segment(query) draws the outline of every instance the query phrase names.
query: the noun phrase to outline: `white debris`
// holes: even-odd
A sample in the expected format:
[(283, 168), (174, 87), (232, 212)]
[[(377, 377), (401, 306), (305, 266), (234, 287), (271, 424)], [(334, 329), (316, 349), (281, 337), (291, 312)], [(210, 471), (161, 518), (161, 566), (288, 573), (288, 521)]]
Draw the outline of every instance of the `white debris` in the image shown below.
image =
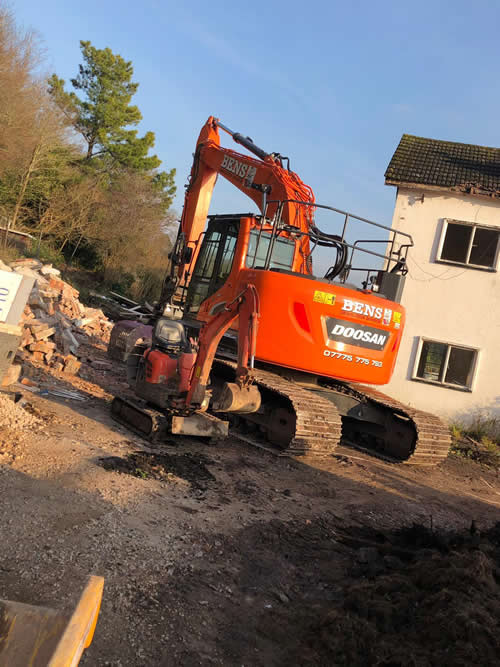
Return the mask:
[(62, 274), (61, 273), (58, 269), (54, 268), (51, 264), (48, 264), (41, 267), (40, 272), (44, 275), (48, 275), (59, 276)]

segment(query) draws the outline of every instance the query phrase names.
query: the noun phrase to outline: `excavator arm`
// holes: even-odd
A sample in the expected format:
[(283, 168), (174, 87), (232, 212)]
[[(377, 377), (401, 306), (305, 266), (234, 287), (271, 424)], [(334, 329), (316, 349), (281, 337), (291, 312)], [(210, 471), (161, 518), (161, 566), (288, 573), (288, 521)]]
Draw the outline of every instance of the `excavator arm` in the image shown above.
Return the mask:
[(248, 366), (253, 367), (256, 345), (259, 314), (259, 298), (255, 285), (247, 284), (242, 292), (209, 322), (202, 329), (199, 341), (199, 351), (194, 365), (189, 389), (186, 399), (186, 406), (199, 408), (203, 405), (210, 372), (218, 345), (222, 337), (238, 317), (239, 319), (238, 352), (238, 363), (235, 376), (235, 383), (226, 383), (214, 409), (218, 411), (246, 413), (256, 411), (260, 406), (260, 394), (255, 386), (252, 386), (252, 377)]
[[(198, 138), (180, 225), (180, 240), (174, 253), (174, 279), (177, 284), (185, 282), (187, 268), (196, 258), (198, 240), (204, 229), (216, 181), (219, 174), (250, 198), (267, 218), (272, 219), (278, 214), (282, 223), (294, 227), (305, 234), (309, 231), (312, 223), (314, 196), (310, 187), (304, 184), (298, 175), (283, 166), (285, 158), (276, 153), (268, 153), (254, 144), (252, 140), (228, 129), (217, 118), (209, 117)], [(231, 135), (234, 140), (255, 154), (256, 159), (221, 146), (219, 128)], [(301, 242), (304, 259), (310, 254), (308, 237), (304, 235)], [(304, 273), (310, 273), (310, 264), (304, 262)]]

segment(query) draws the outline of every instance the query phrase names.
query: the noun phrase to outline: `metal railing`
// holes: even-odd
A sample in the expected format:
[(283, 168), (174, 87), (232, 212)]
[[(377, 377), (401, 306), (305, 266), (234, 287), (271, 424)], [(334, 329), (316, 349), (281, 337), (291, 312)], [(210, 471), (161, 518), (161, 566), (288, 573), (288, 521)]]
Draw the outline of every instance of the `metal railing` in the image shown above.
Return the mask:
[[(312, 254), (318, 246), (329, 247), (336, 250), (337, 256), (340, 249), (345, 253), (345, 258), (339, 271), (331, 279), (337, 278), (341, 282), (346, 282), (351, 272), (366, 272), (366, 283), (368, 284), (372, 275), (381, 271), (406, 273), (406, 259), (408, 251), (414, 244), (411, 235), (349, 212), (329, 206), (297, 200), (267, 200), (267, 208), (271, 205), (277, 205), (275, 214), (270, 220), (265, 214), (261, 219), (262, 223), (257, 243), (261, 240), (262, 226), (269, 225), (271, 237), (267, 250), (265, 263), (262, 268), (269, 268), (276, 240), (283, 232), (292, 233), (295, 237), (306, 236), (310, 238)], [(312, 221), (314, 215), (318, 210), (330, 212), (342, 216), (341, 230), (340, 234), (324, 233), (313, 224), (308, 232), (304, 232), (290, 223), (283, 223), (283, 210), (285, 205), (289, 203), (302, 206), (307, 210), (308, 216)], [(360, 223), (387, 233), (387, 239), (358, 239), (350, 243), (347, 239), (350, 235), (350, 226), (352, 222)], [(354, 259), (355, 253), (360, 253), (366, 260), (367, 256), (383, 263), (383, 268), (376, 266), (363, 267), (354, 265)], [(387, 247), (385, 252), (380, 252), (360, 246), (362, 244), (383, 244)]]

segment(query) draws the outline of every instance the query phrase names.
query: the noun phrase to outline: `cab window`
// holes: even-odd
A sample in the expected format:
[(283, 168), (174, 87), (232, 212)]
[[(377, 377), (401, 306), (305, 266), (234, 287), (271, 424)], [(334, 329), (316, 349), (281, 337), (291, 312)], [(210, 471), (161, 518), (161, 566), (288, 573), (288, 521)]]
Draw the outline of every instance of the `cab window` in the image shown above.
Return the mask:
[(224, 220), (210, 223), (202, 243), (189, 285), (186, 303), (188, 312), (195, 313), (199, 310), (201, 303), (221, 288), (226, 281), (231, 271), (238, 237), (238, 224)]
[[(264, 232), (260, 234), (259, 240), (259, 230), (252, 230), (250, 234), (248, 249), (246, 260), (246, 267), (251, 268), (264, 268), (271, 237), (269, 233)], [(282, 269), (291, 269), (293, 262), (295, 246), (294, 242), (284, 238), (277, 237), (275, 240), (269, 267), (271, 269), (275, 268)]]

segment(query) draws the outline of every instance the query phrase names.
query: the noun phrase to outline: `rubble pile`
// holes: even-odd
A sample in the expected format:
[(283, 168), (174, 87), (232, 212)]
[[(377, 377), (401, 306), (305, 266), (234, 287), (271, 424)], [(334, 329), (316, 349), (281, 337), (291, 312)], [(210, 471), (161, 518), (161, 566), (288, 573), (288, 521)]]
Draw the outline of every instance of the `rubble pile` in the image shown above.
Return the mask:
[(8, 428), (12, 430), (24, 430), (35, 426), (41, 423), (39, 419), (24, 409), (21, 405), (16, 403), (8, 397), (0, 393), (0, 428)]
[(79, 292), (60, 278), (60, 272), (50, 265), (42, 265), (39, 261), (32, 259), (23, 259), (12, 262), (9, 268), (14, 271), (34, 278), (35, 282), (22, 316), (23, 334), (18, 355), (23, 360), (36, 361), (52, 368), (56, 371), (71, 375), (77, 374), (81, 366), (78, 349), (81, 344), (92, 343), (94, 339), (109, 340), (109, 334), (113, 325), (100, 309), (85, 307), (79, 300)]

